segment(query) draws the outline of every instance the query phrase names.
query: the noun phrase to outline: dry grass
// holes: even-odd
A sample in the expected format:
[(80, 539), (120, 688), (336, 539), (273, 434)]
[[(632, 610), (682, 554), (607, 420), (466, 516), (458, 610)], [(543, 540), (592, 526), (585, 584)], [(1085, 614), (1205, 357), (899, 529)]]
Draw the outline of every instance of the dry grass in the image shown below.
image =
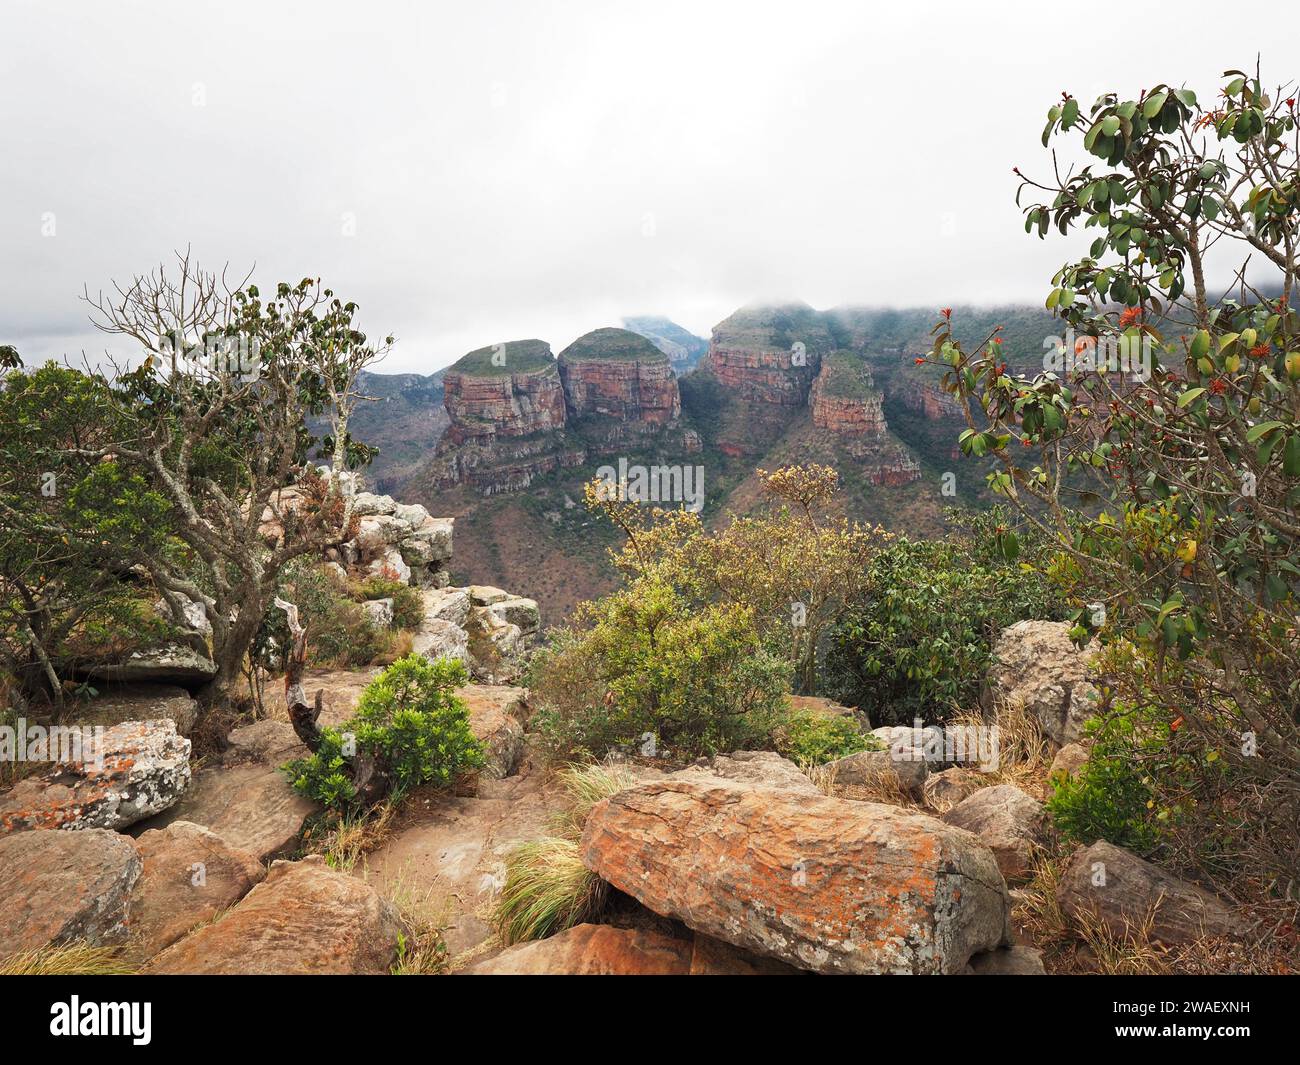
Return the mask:
[(345, 872), (352, 872), (364, 857), (384, 844), (391, 836), (395, 828), (397, 805), (386, 800), (371, 811), (343, 816), (321, 827), (310, 830), (303, 846), (303, 854), (321, 854), (330, 867)]
[(635, 784), (637, 779), (625, 766), (614, 764), (569, 765), (559, 771), (557, 776), (569, 799), (569, 808), (553, 818), (553, 829), (558, 837), (575, 840), (580, 838), (586, 821), (591, 811), (600, 801)]
[(550, 837), (524, 843), (513, 850), (506, 858), (506, 880), (496, 904), (494, 918), (502, 941), (507, 944), (544, 938), (590, 919), (602, 908), (606, 892), (604, 883), (581, 862), (578, 843), (570, 839)]
[(409, 654), (413, 648), (414, 634), (407, 629), (391, 631), (384, 647), (374, 658), (372, 664), (386, 666), (390, 665)]
[(945, 728), (956, 729), (970, 727), (986, 729), (995, 724), (998, 730), (998, 764), (990, 771), (979, 770), (979, 786), (1011, 784), (1039, 799), (1045, 799), (1048, 793), (1047, 776), (1052, 758), (1038, 720), (1021, 702), (1001, 702), (993, 719), (985, 719), (979, 711), (963, 711), (949, 721)]
[(891, 767), (885, 769), (877, 779), (867, 784), (833, 784), (833, 796), (856, 801), (872, 802), (907, 808), (919, 809), (919, 805), (903, 784), (896, 771)]
[(121, 957), (117, 948), (76, 943), (62, 946), (48, 946), (35, 950), (17, 953), (0, 962), (0, 976), (37, 976), (42, 975), (65, 976), (134, 975), (135, 969)]
[(833, 798), (836, 794), (836, 778), (839, 770), (832, 763), (818, 764), (811, 761), (805, 761), (800, 764), (800, 770), (814, 785), (822, 794)]
[(435, 900), (431, 888), (419, 889), (408, 883), (403, 874), (376, 886), (384, 898), (393, 905), (410, 934), (400, 935), (398, 959), (391, 971), (393, 975), (434, 975), (444, 971), (447, 963), (447, 949), (444, 935), (449, 919), (449, 900)]

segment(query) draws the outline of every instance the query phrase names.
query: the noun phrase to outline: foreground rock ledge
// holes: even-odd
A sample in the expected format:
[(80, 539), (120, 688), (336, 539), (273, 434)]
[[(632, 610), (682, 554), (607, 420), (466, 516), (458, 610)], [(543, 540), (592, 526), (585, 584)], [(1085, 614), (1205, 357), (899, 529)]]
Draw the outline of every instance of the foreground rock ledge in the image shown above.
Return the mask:
[(585, 866), (657, 913), (678, 919), (694, 930), (806, 969), (829, 973), (958, 973), (976, 953), (996, 947), (1006, 939), (1007, 893), (992, 852), (973, 835), (930, 818), (883, 805), (792, 794), (719, 780), (677, 778), (646, 783), (619, 793), (595, 806), (587, 821), (580, 849)]

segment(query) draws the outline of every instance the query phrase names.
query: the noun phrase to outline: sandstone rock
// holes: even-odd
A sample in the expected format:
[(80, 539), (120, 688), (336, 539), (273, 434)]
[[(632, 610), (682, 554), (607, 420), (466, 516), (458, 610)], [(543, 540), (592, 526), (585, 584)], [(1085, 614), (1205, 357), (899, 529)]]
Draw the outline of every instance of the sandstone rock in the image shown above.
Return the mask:
[(402, 543), (406, 548), (418, 544), (423, 549), (427, 549), (430, 561), (445, 562), (451, 558), (454, 532), (454, 518), (435, 518), (429, 517), (403, 537)]
[(1032, 878), (1034, 857), (1046, 839), (1046, 818), (1042, 804), (1016, 787), (1004, 784), (981, 788), (963, 800), (941, 817), (945, 822), (976, 834), (989, 846), (1007, 883), (1020, 883)]
[[(25, 778), (0, 798), (0, 833), (45, 828), (80, 829), (98, 828), (121, 829), (176, 804), (190, 783), (190, 741), (177, 735), (174, 721), (168, 720), (126, 722), (105, 730), (99, 737), (90, 729), (81, 730), (81, 747), (78, 760), (56, 762), (45, 775)], [(36, 749), (35, 757), (48, 757), (49, 745)]]
[(197, 929), (162, 952), (143, 970), (147, 974), (303, 974), (376, 975), (388, 973), (397, 957), (399, 935), (406, 933), (393, 907), (360, 879), (330, 869), (318, 855), (298, 862), (274, 862), (265, 879), (216, 922)]
[(391, 515), (376, 514), (362, 517), (358, 523), (358, 531), (353, 541), (364, 555), (369, 556), (380, 554), (402, 541), (411, 532), (406, 525)]
[(892, 751), (863, 751), (825, 763), (825, 771), (832, 775), (836, 785), (890, 789), (894, 781), (906, 793), (918, 798), (922, 796), (929, 768), (923, 758), (912, 758), (896, 759)]
[(222, 765), (231, 766), (251, 762), (258, 762), (277, 767), (290, 760), (303, 757), (309, 753), (297, 736), (291, 724), (278, 720), (264, 720), (232, 730), (227, 737), (228, 749), (222, 754)]
[(772, 958), (744, 951), (731, 944), (708, 936), (697, 934), (694, 938), (689, 975), (695, 976), (768, 975), (805, 975), (804, 971)]
[(1002, 944), (1007, 930), (1007, 894), (992, 853), (975, 837), (930, 818), (886, 806), (801, 795), (716, 780), (677, 777), (629, 788), (596, 805), (587, 821), (580, 848), (585, 866), (656, 913), (680, 920), (696, 931), (814, 971), (861, 973), (956, 973), (974, 953)]
[(446, 371), (443, 378), (445, 407), (451, 421), (445, 438), (456, 443), (472, 438), (521, 437), (563, 428), (566, 421), (566, 407), (559, 371), (548, 344), (539, 340), (522, 340), (470, 352)]
[(145, 829), (162, 828), (176, 821), (188, 821), (208, 829), (224, 839), (233, 848), (249, 852), (260, 861), (284, 854), (293, 848), (299, 838), (305, 818), (317, 809), (315, 804), (295, 792), (285, 774), (270, 765), (247, 764), (201, 770), (195, 775), (193, 787), (184, 799), (162, 815), (143, 825)]
[(169, 719), (175, 723), (177, 733), (188, 736), (198, 717), (198, 705), (186, 689), (173, 685), (130, 684), (109, 687), (76, 711), (76, 723), (85, 726), (101, 725), (105, 728), (131, 721)]
[(690, 939), (676, 939), (648, 930), (614, 928), (608, 925), (582, 924), (542, 940), (518, 944), (464, 970), (464, 975), (686, 975), (690, 974), (693, 948)]
[(538, 605), (535, 600), (516, 596), (511, 596), (487, 607), (488, 612), (503, 623), (516, 625), (524, 635), (534, 633), (540, 628), (540, 615)]
[(1203, 936), (1233, 935), (1239, 927), (1227, 905), (1214, 895), (1117, 846), (1100, 841), (1087, 848), (1079, 848), (1069, 860), (1058, 883), (1056, 898), (1062, 910), (1072, 916), (1091, 913), (1117, 938), (1144, 928), (1150, 922), (1149, 935), (1152, 941), (1169, 945), (1185, 944)]
[(811, 388), (810, 405), (814, 425), (847, 436), (883, 436), (888, 428), (882, 405), (883, 393), (874, 388), (869, 368), (861, 356), (840, 350), (823, 358), (820, 371)]
[(1049, 779), (1065, 776), (1075, 777), (1088, 760), (1089, 749), (1078, 743), (1070, 743), (1062, 747), (1055, 756), (1049, 770)]
[(117, 662), (97, 663), (84, 667), (81, 671), (91, 678), (117, 682), (134, 682), (139, 681), (156, 683), (195, 684), (209, 680), (217, 673), (217, 667), (205, 656), (192, 648), (178, 644), (167, 644), (160, 647), (134, 652), (125, 659)]
[(1069, 639), (1069, 623), (1025, 619), (1003, 630), (993, 647), (993, 663), (988, 673), (985, 703), (993, 711), (1002, 703), (1022, 703), (1040, 722), (1044, 736), (1060, 747), (1080, 739), (1085, 721), (1096, 713), (1098, 694), (1089, 677), (1088, 667), (1096, 651), (1095, 644), (1080, 652)]
[(137, 848), (144, 866), (134, 889), (130, 922), (132, 955), (141, 959), (149, 958), (237, 902), (266, 875), (263, 867), (250, 853), (235, 849), (214, 833), (194, 823), (176, 821), (162, 829), (146, 831), (138, 837)]
[(392, 626), (394, 619), (394, 603), (392, 598), (382, 598), (368, 601), (361, 604), (363, 611), (374, 628), (383, 629)]
[(975, 955), (965, 971), (968, 975), (1047, 975), (1040, 952), (1032, 947), (1022, 946), (1012, 946)]
[(715, 376), (726, 391), (742, 401), (786, 407), (803, 406), (807, 401), (810, 387), (820, 368), (821, 355), (835, 348), (834, 341), (823, 318), (807, 304), (795, 303), (781, 306), (749, 306), (739, 310), (714, 328), (709, 349), (701, 365)]
[(77, 832), (34, 830), (0, 837), (0, 959), (48, 945), (83, 941), (93, 945), (112, 944), (126, 937), (132, 890), (140, 874), (142, 862), (129, 838), (101, 828)]
[(681, 405), (677, 382), (666, 355), (644, 338), (627, 330), (607, 328), (592, 331), (576, 340), (559, 355), (558, 366), (571, 419), (594, 418), (661, 426), (675, 422), (680, 415)]
[(681, 778), (713, 777), (807, 795), (821, 795), (820, 791), (794, 763), (774, 752), (766, 751), (739, 751), (729, 755), (718, 755), (711, 758), (701, 758), (693, 765), (673, 775)]
[(487, 766), (482, 772), (490, 778), (503, 778), (513, 773), (524, 751), (524, 726), (528, 718), (527, 690), (510, 686), (473, 684), (458, 689), (456, 693), (466, 704), (469, 711), (471, 731), (483, 743), (487, 756)]
[(486, 607), (501, 603), (510, 598), (510, 593), (494, 586), (478, 585), (472, 585), (468, 590), (473, 606)]
[(441, 658), (449, 658), (469, 665), (469, 638), (465, 629), (451, 622), (427, 616), (422, 626), (413, 636), (412, 651), (422, 655), (431, 661)]
[(397, 503), (393, 511), (393, 516), (406, 525), (413, 531), (424, 527), (426, 523), (430, 521), (430, 516), (427, 510), (423, 505)]
[(422, 592), (425, 617), (446, 621), (463, 628), (467, 623), (470, 615), (471, 603), (469, 592), (466, 588), (446, 588), (442, 589), (427, 589)]
[(359, 516), (387, 516), (394, 515), (398, 505), (390, 495), (378, 495), (367, 492), (358, 492), (353, 499), (353, 512)]
[(985, 786), (978, 771), (959, 766), (954, 766), (938, 772), (930, 773), (924, 781), (923, 796), (926, 804), (941, 813), (948, 810), (976, 791)]
[(394, 580), (406, 585), (411, 579), (412, 570), (399, 549), (390, 547), (379, 553), (369, 564), (367, 572), (370, 577), (386, 580)]

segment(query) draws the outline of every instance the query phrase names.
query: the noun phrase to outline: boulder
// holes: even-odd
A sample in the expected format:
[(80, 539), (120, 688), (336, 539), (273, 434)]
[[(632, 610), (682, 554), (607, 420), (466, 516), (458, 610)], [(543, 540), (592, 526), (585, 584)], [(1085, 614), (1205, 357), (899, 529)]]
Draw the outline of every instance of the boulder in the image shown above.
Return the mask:
[(678, 919), (697, 932), (805, 969), (830, 973), (959, 973), (973, 954), (1000, 945), (1006, 939), (1008, 898), (993, 854), (976, 837), (935, 820), (894, 807), (778, 791), (716, 779), (678, 777), (639, 784), (600, 802), (588, 816), (580, 847), (585, 866), (659, 915)]
[(132, 890), (141, 872), (142, 861), (130, 839), (107, 829), (88, 829), (77, 832), (37, 830), (0, 837), (0, 959), (47, 946), (81, 941), (94, 945), (113, 944), (126, 938)]
[(117, 682), (143, 682), (191, 685), (203, 683), (215, 676), (217, 668), (211, 660), (193, 648), (179, 644), (166, 644), (159, 647), (134, 652), (124, 660), (93, 664), (83, 667), (81, 672), (93, 679)]
[(367, 492), (359, 492), (353, 498), (353, 513), (359, 516), (387, 516), (394, 515), (398, 505), (390, 495), (378, 495)]
[(1022, 946), (1013, 946), (975, 955), (964, 972), (970, 975), (1047, 975), (1040, 952), (1032, 947)]
[(1145, 928), (1151, 941), (1171, 946), (1185, 944), (1205, 936), (1231, 936), (1240, 926), (1226, 904), (1216, 896), (1113, 844), (1100, 841), (1087, 848), (1080, 847), (1070, 858), (1057, 884), (1056, 899), (1063, 912), (1075, 917), (1090, 915), (1101, 922), (1113, 936), (1121, 937)]
[(188, 736), (198, 718), (198, 704), (184, 688), (174, 685), (154, 684), (129, 684), (108, 687), (76, 711), (76, 723), (82, 725), (100, 725), (108, 727), (130, 721), (169, 719), (174, 721), (178, 734)]
[[(212, 636), (212, 627), (203, 604), (188, 597), (181, 593), (175, 593), (179, 601), (184, 621), (182, 627), (193, 631), (204, 637)], [(170, 606), (165, 598), (160, 598), (152, 604), (154, 612), (166, 621), (174, 623), (174, 617)]]
[(488, 959), (463, 970), (464, 975), (689, 975), (691, 968), (692, 940), (673, 938), (648, 930), (618, 928), (607, 925), (581, 924), (542, 940), (517, 944)]
[(1082, 736), (1083, 724), (1097, 712), (1098, 692), (1089, 678), (1089, 666), (1096, 652), (1095, 643), (1081, 652), (1069, 638), (1070, 624), (1063, 622), (1024, 620), (1003, 630), (993, 647), (993, 662), (988, 672), (986, 689), (983, 698), (987, 711), (994, 712), (1003, 704), (1022, 704), (1039, 721), (1044, 737), (1059, 747), (1076, 741)]
[(452, 556), (452, 550), (454, 527), (454, 518), (430, 518), (418, 526), (410, 530), (403, 539), (404, 545), (419, 542), (426, 545), (432, 561), (447, 562)]
[(412, 573), (410, 566), (399, 549), (391, 546), (380, 550), (376, 557), (372, 559), (367, 568), (367, 574), (372, 578), (377, 578), (383, 580), (393, 580), (406, 585), (410, 580)]
[(711, 758), (701, 758), (695, 764), (672, 775), (689, 779), (708, 776), (808, 795), (821, 795), (820, 791), (804, 773), (791, 761), (774, 752), (766, 751), (739, 751), (729, 755), (718, 755)]
[(924, 782), (923, 793), (925, 804), (939, 812), (945, 812), (985, 785), (978, 771), (959, 766), (954, 766), (938, 772), (929, 774)]
[[(120, 829), (165, 810), (177, 802), (190, 784), (190, 741), (177, 735), (175, 723), (169, 719), (125, 722), (102, 731), (81, 728), (74, 758), (55, 762), (46, 774), (25, 778), (0, 797), (0, 833), (47, 828), (78, 829), (100, 828)], [(50, 752), (48, 743), (34, 751), (37, 758), (65, 757), (68, 750)]]
[(1051, 764), (1048, 775), (1049, 779), (1058, 779), (1062, 777), (1076, 777), (1089, 758), (1089, 749), (1078, 743), (1069, 743), (1062, 747), (1056, 754)]
[(502, 623), (516, 625), (522, 633), (529, 634), (537, 632), (540, 627), (540, 615), (538, 605), (535, 600), (517, 596), (511, 596), (486, 608), (489, 612)]
[(374, 556), (399, 543), (409, 532), (407, 526), (395, 518), (388, 515), (377, 514), (363, 517), (359, 520), (357, 533), (353, 541), (365, 556)]
[(1033, 877), (1035, 855), (1046, 841), (1047, 832), (1045, 810), (1041, 803), (1013, 785), (1003, 784), (979, 789), (941, 816), (943, 821), (976, 834), (990, 847), (1007, 884), (1026, 882)]
[(413, 652), (421, 654), (431, 661), (444, 657), (465, 663), (468, 667), (470, 662), (469, 647), (469, 638), (465, 629), (451, 622), (427, 616), (421, 627), (413, 636), (411, 648)]
[(527, 690), (512, 686), (471, 684), (457, 690), (456, 695), (465, 702), (469, 711), (471, 731), (483, 744), (487, 757), (487, 764), (482, 773), (489, 778), (499, 779), (510, 775), (518, 765), (524, 749), (524, 726), (528, 717)]
[(243, 898), (265, 876), (265, 869), (253, 855), (230, 846), (225, 840), (199, 825), (179, 820), (164, 828), (143, 832), (136, 842), (144, 866), (135, 887), (130, 911), (131, 954), (141, 960), (150, 958), (198, 926), (210, 920)]
[(361, 604), (363, 611), (372, 627), (379, 629), (384, 629), (392, 626), (394, 619), (394, 603), (392, 598), (383, 598), (367, 601)]
[(318, 855), (298, 862), (274, 862), (265, 879), (219, 919), (192, 932), (162, 952), (143, 971), (147, 974), (207, 974), (376, 975), (388, 973), (397, 958), (399, 937), (406, 933), (394, 908), (361, 879), (330, 869)]
[(421, 592), (423, 600), (425, 617), (445, 621), (464, 628), (470, 618), (471, 602), (468, 590), (464, 588), (444, 588), (442, 589), (427, 589)]
[(773, 958), (750, 953), (724, 941), (697, 934), (694, 938), (689, 975), (716, 976), (745, 975), (805, 975), (804, 971)]
[(473, 605), (484, 607), (493, 605), (504, 601), (510, 597), (510, 593), (494, 586), (474, 585), (468, 589)]
[(393, 516), (406, 525), (413, 531), (421, 528), (431, 520), (427, 509), (422, 505), (397, 503), (392, 512)]
[(314, 803), (295, 792), (285, 774), (270, 765), (247, 764), (204, 769), (195, 774), (193, 787), (184, 799), (162, 815), (144, 825), (144, 829), (161, 828), (181, 819), (199, 825), (222, 837), (232, 848), (249, 852), (259, 861), (286, 854), (296, 844), (307, 816), (317, 809)]
[(849, 786), (888, 789), (895, 781), (904, 792), (914, 797), (921, 798), (929, 767), (923, 758), (906, 757), (897, 760), (891, 750), (860, 752), (826, 763), (824, 768), (832, 777), (836, 786), (845, 785)]

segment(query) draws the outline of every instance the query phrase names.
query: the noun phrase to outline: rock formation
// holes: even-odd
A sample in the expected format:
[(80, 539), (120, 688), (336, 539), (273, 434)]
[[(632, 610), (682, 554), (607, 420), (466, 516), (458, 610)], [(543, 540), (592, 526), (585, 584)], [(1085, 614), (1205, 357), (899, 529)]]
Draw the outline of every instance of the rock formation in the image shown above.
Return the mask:
[(830, 332), (820, 315), (806, 304), (793, 303), (774, 306), (748, 306), (737, 311), (714, 328), (709, 350), (701, 365), (715, 376), (730, 396), (741, 401), (784, 407), (800, 407), (806, 405), (811, 386), (820, 368), (821, 358), (836, 347)]
[(565, 423), (565, 405), (558, 369), (548, 344), (539, 340), (522, 340), (481, 348), (466, 354), (444, 374), (444, 403), (451, 422), (446, 434), (455, 443), (478, 438), (520, 437), (562, 428)]
[(584, 334), (559, 354), (558, 363), (569, 419), (591, 418), (660, 427), (675, 423), (681, 414), (680, 396), (668, 357), (643, 337), (623, 329), (603, 328)]
[(883, 394), (874, 387), (870, 370), (860, 357), (849, 352), (837, 351), (823, 359), (820, 371), (811, 389), (810, 399), (813, 421), (816, 426), (847, 436), (883, 436), (888, 428), (882, 406)]

